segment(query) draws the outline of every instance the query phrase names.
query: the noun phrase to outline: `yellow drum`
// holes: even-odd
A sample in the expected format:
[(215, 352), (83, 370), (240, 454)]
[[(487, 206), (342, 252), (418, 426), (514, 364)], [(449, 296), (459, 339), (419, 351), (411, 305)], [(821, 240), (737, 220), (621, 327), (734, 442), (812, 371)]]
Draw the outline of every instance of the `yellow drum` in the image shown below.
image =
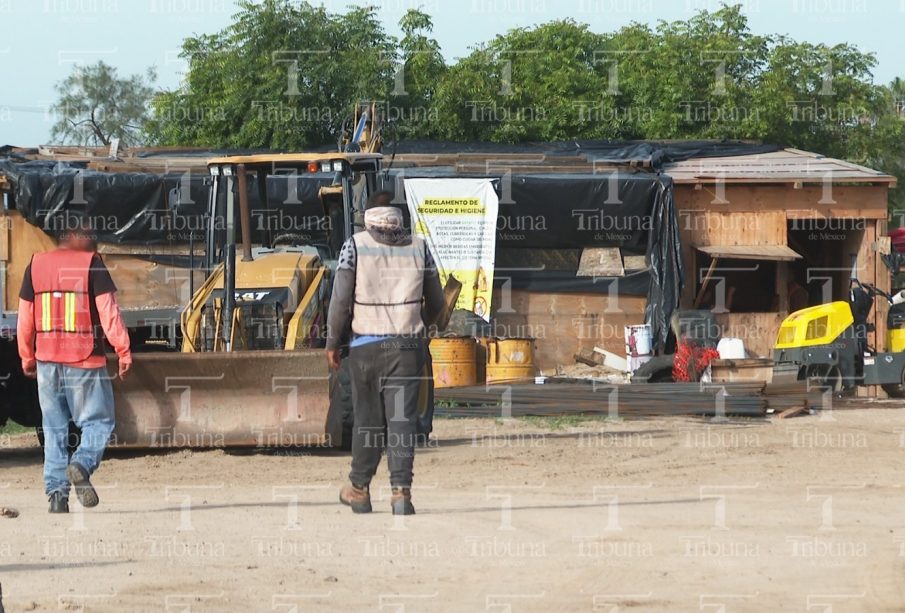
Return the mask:
[(506, 339), (486, 338), (478, 340), (486, 353), (485, 372), (486, 383), (496, 383), (530, 379), (534, 378), (535, 374), (534, 355), (534, 339), (528, 338), (510, 338)]
[(435, 388), (443, 388), (474, 385), (477, 381), (475, 352), (476, 344), (474, 339), (470, 337), (456, 337), (452, 338), (435, 338), (431, 340), (429, 345), (433, 367), (433, 379)]

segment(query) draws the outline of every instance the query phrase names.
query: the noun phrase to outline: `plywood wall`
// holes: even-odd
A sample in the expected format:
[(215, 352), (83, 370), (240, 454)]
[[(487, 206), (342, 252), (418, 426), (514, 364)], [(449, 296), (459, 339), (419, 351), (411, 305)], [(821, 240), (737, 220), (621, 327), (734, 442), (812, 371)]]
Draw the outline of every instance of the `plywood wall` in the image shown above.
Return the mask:
[(675, 187), (676, 206), (680, 210), (693, 210), (723, 212), (780, 211), (790, 218), (804, 218), (817, 216), (880, 219), (887, 219), (888, 188), (884, 185), (834, 185), (826, 187), (819, 185), (805, 185), (797, 189), (791, 184), (778, 185), (764, 184), (759, 185), (727, 184), (722, 187), (703, 185), (697, 190), (694, 185), (682, 184)]
[(772, 350), (777, 336), (778, 330), (784, 316), (778, 313), (726, 313), (722, 314), (715, 314), (715, 319), (720, 326), (725, 337), (738, 338), (742, 339), (746, 349), (751, 355), (759, 357), (772, 357)]
[[(179, 308), (188, 302), (190, 288), (188, 273), (185, 269), (160, 265), (140, 258), (124, 255), (105, 255), (104, 260), (118, 289), (117, 298), (122, 308), (131, 310)], [(13, 311), (17, 309), (18, 297), (24, 272), (33, 254), (55, 248), (55, 241), (40, 229), (30, 224), (17, 211), (6, 211), (0, 218), (0, 261), (4, 262), (7, 268), (5, 300), (6, 310)], [(196, 272), (195, 289), (203, 282), (203, 275)]]
[(610, 296), (598, 294), (568, 293), (544, 293), (515, 290), (508, 292), (508, 299), (502, 295), (502, 290), (495, 290), (494, 297), (495, 336), (508, 337), (536, 337), (536, 363), (539, 369), (551, 373), (555, 371), (556, 366), (574, 364), (574, 354), (598, 346), (618, 354), (624, 355), (624, 325), (644, 323), (645, 298), (633, 296)]

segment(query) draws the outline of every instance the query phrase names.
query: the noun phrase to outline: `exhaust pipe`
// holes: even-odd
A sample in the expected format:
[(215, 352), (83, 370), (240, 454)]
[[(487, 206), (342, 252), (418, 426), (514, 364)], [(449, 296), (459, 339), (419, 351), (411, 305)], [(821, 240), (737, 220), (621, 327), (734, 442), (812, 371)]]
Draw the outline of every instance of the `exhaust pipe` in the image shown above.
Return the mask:
[(242, 261), (252, 261), (251, 228), (250, 210), (249, 210), (246, 168), (244, 164), (237, 165), (238, 185), (238, 194), (240, 218), (240, 224), (243, 254)]
[(226, 352), (232, 351), (232, 342), (231, 344), (233, 315), (235, 308), (235, 289), (236, 267), (236, 245), (231, 243), (225, 246), (224, 261), (224, 292), (221, 312), (222, 316), (221, 328), (223, 333), (223, 344)]

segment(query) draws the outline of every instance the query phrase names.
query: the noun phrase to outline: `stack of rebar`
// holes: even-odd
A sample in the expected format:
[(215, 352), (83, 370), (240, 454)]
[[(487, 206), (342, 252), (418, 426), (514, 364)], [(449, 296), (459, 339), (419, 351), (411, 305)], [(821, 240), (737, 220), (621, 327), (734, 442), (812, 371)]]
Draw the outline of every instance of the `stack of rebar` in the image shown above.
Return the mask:
[(760, 382), (705, 384), (694, 383), (612, 384), (548, 380), (546, 384), (538, 385), (529, 382), (443, 389), (436, 390), (437, 414), (450, 417), (513, 417), (536, 416), (599, 415), (615, 418), (637, 418), (680, 415), (764, 417), (769, 409), (779, 411), (795, 407), (819, 408), (822, 397), (819, 389), (809, 390), (806, 382), (773, 387)]

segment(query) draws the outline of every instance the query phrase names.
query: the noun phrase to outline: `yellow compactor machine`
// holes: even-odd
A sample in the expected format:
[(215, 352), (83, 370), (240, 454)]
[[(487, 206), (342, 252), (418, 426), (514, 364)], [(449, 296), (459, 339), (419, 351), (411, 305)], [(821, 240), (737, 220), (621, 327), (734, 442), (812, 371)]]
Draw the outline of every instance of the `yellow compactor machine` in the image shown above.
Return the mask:
[[(905, 398), (905, 290), (890, 294), (872, 285), (857, 280), (857, 260), (853, 255), (848, 301), (836, 301), (806, 308), (790, 314), (781, 324), (774, 348), (774, 381), (790, 378), (813, 380), (837, 393), (863, 385), (880, 385), (891, 397)], [(886, 350), (880, 351), (868, 344), (869, 333), (874, 329), (868, 318), (878, 296), (888, 302)]]

